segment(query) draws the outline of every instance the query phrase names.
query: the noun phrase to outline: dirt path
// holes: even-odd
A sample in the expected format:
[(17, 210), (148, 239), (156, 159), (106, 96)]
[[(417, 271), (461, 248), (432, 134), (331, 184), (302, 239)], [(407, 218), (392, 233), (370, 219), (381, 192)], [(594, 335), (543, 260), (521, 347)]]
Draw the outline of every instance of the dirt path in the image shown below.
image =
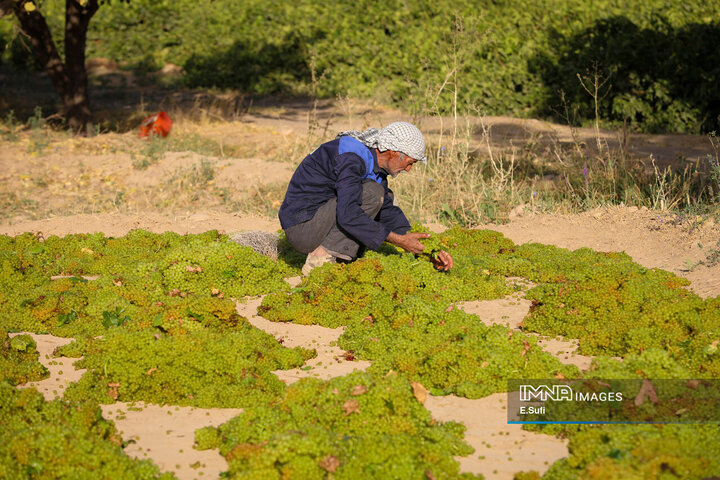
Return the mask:
[(347, 100), (341, 101), (320, 101), (314, 112), (312, 102), (285, 102), (281, 105), (258, 105), (243, 116), (243, 121), (262, 127), (270, 127), (276, 130), (304, 134), (311, 129), (330, 138), (339, 131), (372, 127), (379, 128), (394, 121), (409, 121), (418, 125), (425, 134), (436, 136), (442, 131), (447, 136), (456, 126), (461, 136), (468, 125), (472, 127), (471, 144), (476, 149), (486, 149), (484, 133), (488, 132), (491, 147), (496, 150), (533, 145), (556, 147), (560, 149), (579, 149), (583, 151), (598, 153), (598, 141), (602, 150), (624, 151), (632, 157), (647, 160), (652, 156), (660, 167), (671, 166), (681, 169), (688, 163), (697, 165), (716, 153), (708, 137), (701, 135), (675, 135), (671, 134), (655, 135), (601, 129), (597, 132), (592, 127), (573, 127), (536, 119), (524, 119), (504, 116), (460, 117), (456, 121), (450, 117), (420, 117), (403, 114), (395, 110), (358, 101)]

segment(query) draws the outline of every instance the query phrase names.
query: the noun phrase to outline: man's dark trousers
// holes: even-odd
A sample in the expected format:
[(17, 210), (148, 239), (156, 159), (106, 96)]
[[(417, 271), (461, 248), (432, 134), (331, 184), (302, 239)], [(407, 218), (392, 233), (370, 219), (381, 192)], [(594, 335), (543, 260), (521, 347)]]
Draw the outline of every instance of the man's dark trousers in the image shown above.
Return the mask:
[[(332, 255), (338, 258), (349, 261), (357, 258), (361, 246), (359, 242), (352, 237), (340, 227), (337, 221), (337, 198), (332, 198), (320, 207), (311, 219), (300, 224), (285, 229), (286, 236), (292, 247), (301, 253), (308, 254), (320, 245)], [(371, 180), (363, 181), (362, 199), (361, 208), (370, 218), (375, 218), (383, 205), (384, 197), (384, 190), (383, 186)]]

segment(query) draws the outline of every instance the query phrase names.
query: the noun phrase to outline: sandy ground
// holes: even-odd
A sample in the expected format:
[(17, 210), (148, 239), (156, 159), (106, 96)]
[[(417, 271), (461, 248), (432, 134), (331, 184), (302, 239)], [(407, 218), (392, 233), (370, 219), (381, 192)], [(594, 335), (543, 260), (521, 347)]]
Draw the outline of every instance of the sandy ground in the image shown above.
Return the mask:
[[(693, 290), (703, 297), (720, 295), (720, 265), (707, 266), (702, 263), (720, 239), (720, 226), (711, 220), (689, 221), (634, 208), (608, 207), (577, 215), (519, 215), (504, 225), (488, 225), (484, 227), (499, 231), (517, 243), (539, 242), (571, 249), (587, 247), (603, 251), (624, 251), (643, 266), (662, 268), (689, 279)], [(497, 394), (477, 401), (452, 396), (427, 398), (426, 406), (439, 421), (460, 420), (468, 427), (466, 438), (477, 452), (465, 458), (459, 458), (463, 471), (482, 473), (489, 479), (510, 480), (516, 471), (535, 469), (542, 472), (557, 459), (567, 455), (566, 443), (547, 436), (522, 431), (518, 425), (507, 425), (505, 395)], [(227, 467), (224, 461), (216, 452), (198, 452), (192, 448), (192, 432), (199, 427), (222, 423), (236, 414), (234, 410), (144, 406), (138, 411), (125, 404), (119, 403), (102, 408), (107, 417), (114, 419), (125, 440), (135, 440), (126, 450), (130, 455), (152, 459), (164, 470), (173, 471), (182, 479), (203, 478), (214, 478)], [(205, 211), (183, 216), (102, 214), (49, 219), (0, 226), (0, 233), (14, 235), (26, 231), (39, 232), (44, 235), (102, 231), (109, 235), (121, 235), (134, 228), (144, 228), (156, 232), (171, 230), (181, 233), (193, 233), (213, 229), (228, 233), (246, 230), (276, 231), (279, 227), (277, 220)], [(261, 298), (252, 298), (238, 304), (238, 310), (256, 326), (283, 340), (285, 345), (317, 348), (319, 357), (308, 362), (310, 369), (275, 372), (284, 382), (291, 383), (305, 376), (328, 378), (368, 367), (368, 362), (347, 361), (342, 350), (330, 345), (342, 334), (342, 329), (272, 323), (256, 315)], [(36, 336), (41, 360), (51, 371), (50, 379), (34, 384), (49, 398), (61, 393), (66, 383), (78, 379), (81, 372), (75, 372), (70, 359), (51, 357), (54, 347), (68, 341), (48, 336)], [(465, 303), (459, 306), (486, 323), (500, 323), (515, 329), (529, 309), (529, 303), (516, 293), (501, 300)], [(577, 342), (541, 338), (541, 346), (565, 362), (587, 368), (591, 358), (573, 354)]]

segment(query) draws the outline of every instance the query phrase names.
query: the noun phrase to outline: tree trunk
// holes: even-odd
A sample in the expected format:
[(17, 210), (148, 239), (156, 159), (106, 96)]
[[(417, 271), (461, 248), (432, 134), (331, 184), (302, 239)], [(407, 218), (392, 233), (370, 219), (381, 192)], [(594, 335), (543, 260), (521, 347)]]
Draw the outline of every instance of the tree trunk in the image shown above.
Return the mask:
[(43, 16), (30, 0), (20, 0), (14, 3), (14, 12), (20, 23), (23, 33), (28, 36), (36, 59), (43, 67), (59, 94), (63, 105), (60, 113), (69, 128), (78, 133), (84, 133), (91, 124), (92, 118), (88, 96), (87, 75), (85, 64), (85, 52), (87, 31), (90, 20), (99, 8), (98, 0), (66, 0), (65, 49), (65, 63), (61, 59), (51, 33)]

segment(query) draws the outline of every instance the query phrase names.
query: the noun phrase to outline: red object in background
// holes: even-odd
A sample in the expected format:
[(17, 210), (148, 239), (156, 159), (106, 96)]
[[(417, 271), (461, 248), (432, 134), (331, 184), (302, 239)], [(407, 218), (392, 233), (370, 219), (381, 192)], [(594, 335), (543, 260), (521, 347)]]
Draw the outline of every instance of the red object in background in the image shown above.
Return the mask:
[(142, 138), (151, 135), (158, 135), (165, 138), (170, 132), (172, 125), (172, 121), (165, 110), (144, 119), (140, 127), (139, 136)]

